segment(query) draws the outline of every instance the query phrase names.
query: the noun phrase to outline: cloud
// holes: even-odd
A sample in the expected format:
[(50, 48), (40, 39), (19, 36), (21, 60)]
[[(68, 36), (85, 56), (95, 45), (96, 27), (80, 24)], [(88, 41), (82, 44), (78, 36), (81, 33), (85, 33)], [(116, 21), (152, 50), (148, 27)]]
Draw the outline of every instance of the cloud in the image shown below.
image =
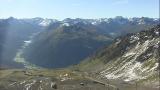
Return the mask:
[(115, 0), (113, 3), (113, 5), (122, 5), (130, 3), (129, 2), (129, 0)]

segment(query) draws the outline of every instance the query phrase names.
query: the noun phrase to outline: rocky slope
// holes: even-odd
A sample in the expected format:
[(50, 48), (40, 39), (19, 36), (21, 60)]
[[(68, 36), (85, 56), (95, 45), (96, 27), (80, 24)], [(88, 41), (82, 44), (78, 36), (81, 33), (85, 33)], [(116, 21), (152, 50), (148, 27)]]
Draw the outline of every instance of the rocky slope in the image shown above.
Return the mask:
[(45, 69), (37, 70), (29, 70), (11, 69), (13, 70), (9, 69), (11, 70), (0, 70), (0, 90), (95, 90), (93, 89), (100, 90), (104, 90), (108, 88), (108, 87), (111, 89), (109, 90), (113, 90), (116, 89), (110, 86), (106, 87), (105, 84), (100, 83), (87, 78), (80, 74), (66, 69), (50, 70)]
[(129, 83), (137, 83), (141, 85), (145, 85), (149, 87), (159, 88), (158, 87), (159, 84), (158, 79), (159, 81), (158, 74), (158, 68), (159, 64), (158, 64), (160, 57), (160, 25), (159, 25), (147, 31), (143, 31), (135, 34), (129, 34), (123, 37), (117, 38), (114, 42), (114, 43), (107, 47), (102, 49), (102, 50), (91, 57), (90, 57), (77, 66), (77, 70), (79, 69), (83, 71), (85, 71), (96, 74), (96, 78), (101, 78), (107, 79), (112, 81), (113, 80), (123, 81)]

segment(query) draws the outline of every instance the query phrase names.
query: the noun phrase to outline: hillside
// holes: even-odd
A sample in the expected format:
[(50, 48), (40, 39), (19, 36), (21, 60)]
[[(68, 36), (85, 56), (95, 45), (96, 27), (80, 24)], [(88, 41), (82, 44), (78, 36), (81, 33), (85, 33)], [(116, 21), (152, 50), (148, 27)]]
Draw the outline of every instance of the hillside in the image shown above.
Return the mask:
[(158, 61), (160, 58), (160, 33), (159, 35), (160, 29), (160, 25), (158, 25), (151, 29), (146, 31), (142, 31), (138, 33), (134, 34), (129, 34), (125, 36), (116, 39), (113, 44), (104, 48), (98, 52), (94, 55), (90, 57), (74, 68), (78, 68), (76, 70), (84, 71), (88, 72), (92, 74), (96, 74), (95, 76), (96, 78), (107, 79), (112, 81), (117, 80), (122, 82), (131, 83), (137, 83), (141, 85), (145, 85), (149, 87), (159, 88), (158, 87), (158, 71), (157, 73), (158, 65)]

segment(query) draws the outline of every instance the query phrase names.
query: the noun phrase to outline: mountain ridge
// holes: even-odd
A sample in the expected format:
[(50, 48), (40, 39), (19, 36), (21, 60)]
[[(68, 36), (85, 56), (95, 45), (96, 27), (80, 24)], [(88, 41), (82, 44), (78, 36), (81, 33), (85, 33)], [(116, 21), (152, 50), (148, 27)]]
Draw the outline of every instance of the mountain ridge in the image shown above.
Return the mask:
[(159, 35), (160, 29), (160, 25), (158, 25), (153, 28), (147, 31), (142, 31), (138, 33), (133, 34), (129, 34), (121, 38), (116, 39), (114, 43), (109, 46), (104, 48), (99, 52), (83, 61), (82, 63), (74, 67), (76, 71), (77, 70), (80, 70), (96, 75), (96, 78), (106, 79), (123, 81), (129, 83), (136, 83), (148, 86), (149, 87), (153, 87), (158, 88), (158, 68), (158, 64), (160, 57), (160, 33)]

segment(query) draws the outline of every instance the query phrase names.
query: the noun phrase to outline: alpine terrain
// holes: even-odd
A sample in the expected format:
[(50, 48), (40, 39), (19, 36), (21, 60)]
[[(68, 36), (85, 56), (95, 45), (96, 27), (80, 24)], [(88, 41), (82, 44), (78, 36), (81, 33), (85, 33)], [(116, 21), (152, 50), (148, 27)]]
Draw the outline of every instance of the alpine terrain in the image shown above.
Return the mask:
[(7, 19), (0, 19), (0, 90), (158, 90), (159, 86), (159, 70), (160, 48), (160, 30), (159, 19), (153, 18), (141, 17), (143, 18), (126, 18), (119, 16), (114, 18), (88, 19), (72, 19), (68, 18), (61, 21), (53, 19), (34, 18), (26, 19), (18, 19), (11, 17)]
[(142, 30), (146, 30), (146, 28), (150, 28), (157, 24), (159, 22), (158, 19), (146, 18), (145, 17), (139, 18), (130, 18), (130, 19), (119, 16), (118, 16), (114, 18), (91, 19), (72, 19), (68, 18), (62, 21), (58, 21), (53, 23), (48, 26), (46, 30), (43, 31), (36, 36), (32, 39), (32, 43), (28, 45), (24, 51), (23, 56), (25, 60), (39, 66), (49, 68), (61, 68), (77, 64), (92, 54), (99, 49), (112, 43), (112, 42), (116, 37), (125, 35), (128, 33), (133, 33), (138, 32)]
[[(104, 48), (92, 56), (88, 58), (80, 64), (75, 67), (77, 71), (78, 70), (88, 72), (92, 77), (97, 78), (103, 81), (107, 81), (116, 85), (121, 89), (126, 90), (132, 90), (132, 88), (134, 88), (133, 90), (135, 90), (135, 88), (139, 88), (138, 90), (158, 90), (159, 86), (159, 70), (158, 65), (159, 67), (160, 53), (160, 25), (159, 25), (146, 31), (142, 31), (138, 33), (134, 34), (128, 34), (125, 36), (120, 37), (115, 39), (115, 40), (111, 45)], [(148, 88), (144, 89), (144, 87)]]

